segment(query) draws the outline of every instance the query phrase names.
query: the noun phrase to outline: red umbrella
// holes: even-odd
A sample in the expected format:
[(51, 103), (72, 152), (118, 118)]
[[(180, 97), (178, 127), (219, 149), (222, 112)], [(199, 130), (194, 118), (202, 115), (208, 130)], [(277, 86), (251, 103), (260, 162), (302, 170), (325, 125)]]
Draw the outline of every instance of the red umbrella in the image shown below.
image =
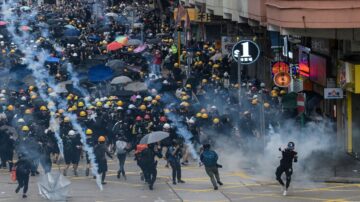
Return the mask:
[(119, 49), (123, 47), (123, 45), (122, 44), (115, 41), (107, 45), (107, 50), (110, 51), (114, 51)]
[(4, 26), (5, 25), (9, 23), (5, 21), (4, 21), (0, 21), (0, 26)]

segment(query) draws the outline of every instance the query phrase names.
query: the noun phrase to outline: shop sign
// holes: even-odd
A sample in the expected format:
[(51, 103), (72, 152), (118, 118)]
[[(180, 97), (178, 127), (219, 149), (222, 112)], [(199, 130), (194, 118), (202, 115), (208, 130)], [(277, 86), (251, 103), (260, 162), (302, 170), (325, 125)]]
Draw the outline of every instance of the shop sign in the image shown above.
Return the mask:
[(248, 65), (253, 63), (256, 62), (260, 55), (260, 49), (258, 45), (253, 41), (249, 40), (242, 40), (233, 46), (232, 52), (232, 56), (235, 61), (241, 60), (240, 61), (240, 63), (244, 65)]
[(342, 99), (343, 97), (343, 89), (341, 88), (324, 88), (324, 98), (327, 99)]

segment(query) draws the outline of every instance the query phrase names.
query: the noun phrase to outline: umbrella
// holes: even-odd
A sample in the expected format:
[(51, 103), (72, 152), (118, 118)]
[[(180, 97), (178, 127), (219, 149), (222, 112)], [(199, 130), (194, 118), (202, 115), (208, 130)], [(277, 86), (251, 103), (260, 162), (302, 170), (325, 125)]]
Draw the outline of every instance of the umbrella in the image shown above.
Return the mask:
[(21, 9), (20, 10), (24, 11), (28, 11), (32, 9), (28, 6), (23, 6), (19, 8)]
[(63, 34), (65, 34), (63, 35), (69, 37), (72, 36), (79, 36), (80, 35), (80, 31), (76, 29), (66, 29)]
[(19, 30), (24, 31), (32, 31), (32, 28), (28, 26), (24, 25), (22, 26), (21, 27), (20, 25)]
[(100, 82), (108, 80), (112, 78), (113, 76), (113, 72), (111, 68), (107, 66), (103, 65), (97, 65), (92, 67), (91, 67), (88, 72), (88, 78), (90, 82)]
[(71, 183), (69, 180), (58, 172), (52, 172), (41, 176), (39, 182), (38, 181), (39, 194), (43, 197), (49, 200), (56, 201), (66, 201), (67, 198), (69, 193), (69, 186)]
[(146, 135), (140, 140), (140, 144), (149, 144), (153, 143), (158, 142), (168, 137), (169, 137), (169, 133), (162, 131), (155, 131)]
[(135, 49), (134, 48), (134, 53), (139, 53), (143, 51), (147, 48), (147, 45), (145, 44), (143, 45), (142, 45), (138, 47)]
[(5, 25), (9, 23), (5, 21), (4, 21), (0, 21), (0, 26), (4, 26)]
[(70, 24), (63, 26), (68, 29), (78, 29), (76, 27)]
[(147, 87), (145, 83), (141, 82), (132, 82), (134, 83), (130, 83), (124, 87), (124, 90), (136, 92), (142, 91), (146, 91), (147, 89)]
[(123, 67), (125, 64), (123, 60), (115, 59), (113, 60), (112, 60), (106, 63), (106, 66), (108, 66), (113, 69), (117, 69)]
[(142, 42), (140, 40), (136, 39), (130, 39), (127, 44), (127, 46), (137, 46), (142, 44)]
[(120, 36), (116, 37), (115, 41), (124, 45), (126, 45), (127, 44), (129, 39), (127, 38), (129, 37), (123, 36)]
[(60, 62), (60, 58), (52, 57), (48, 57), (45, 62), (52, 63), (59, 63)]
[(215, 62), (216, 61), (222, 59), (222, 54), (221, 53), (217, 53), (210, 58), (210, 59)]
[(124, 76), (118, 76), (120, 77), (115, 77), (111, 82), (111, 84), (124, 84), (132, 82), (132, 79), (128, 78), (130, 77)]
[(110, 51), (114, 51), (119, 49), (123, 47), (123, 45), (122, 44), (115, 41), (107, 45), (107, 50)]
[(90, 35), (88, 38), (89, 41), (98, 42), (102, 39), (98, 36), (96, 35)]
[(112, 13), (107, 13), (106, 16), (111, 17), (115, 17), (113, 18), (118, 17), (118, 14), (114, 13), (110, 12)]

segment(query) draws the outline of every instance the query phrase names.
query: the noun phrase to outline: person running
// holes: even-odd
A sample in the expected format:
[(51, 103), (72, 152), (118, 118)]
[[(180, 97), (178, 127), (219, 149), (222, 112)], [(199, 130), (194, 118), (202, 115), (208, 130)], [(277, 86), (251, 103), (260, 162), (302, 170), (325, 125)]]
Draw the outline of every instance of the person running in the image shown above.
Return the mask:
[(108, 151), (107, 147), (105, 143), (105, 138), (104, 136), (100, 136), (98, 139), (98, 144), (95, 146), (94, 151), (96, 159), (96, 163), (98, 164), (98, 170), (99, 176), (101, 173), (101, 182), (103, 185), (107, 183), (105, 181), (106, 173), (108, 171), (107, 160), (105, 154), (109, 156), (111, 159), (113, 158), (109, 151)]
[(77, 134), (74, 130), (70, 130), (68, 133), (68, 135), (63, 138), (64, 148), (64, 155), (65, 163), (66, 165), (64, 170), (63, 173), (64, 176), (67, 176), (67, 170), (69, 169), (71, 162), (73, 165), (74, 176), (78, 176), (78, 174), (77, 170), (80, 159), (82, 145), (79, 134)]
[[(285, 196), (287, 195), (287, 191), (289, 187), (292, 173), (293, 173), (292, 162), (297, 162), (297, 152), (294, 151), (295, 147), (295, 146), (294, 142), (289, 142), (287, 148), (284, 150), (279, 149), (282, 153), (282, 158), (280, 161), (280, 165), (277, 167), (276, 172), (276, 178), (283, 188), (283, 195)], [(286, 176), (286, 186), (281, 178), (281, 177), (284, 172), (285, 172)]]
[(205, 170), (207, 174), (210, 178), (214, 188), (214, 190), (218, 190), (218, 188), (217, 184), (219, 184), (221, 187), (223, 184), (220, 180), (220, 178), (219, 174), (218, 167), (222, 167), (217, 163), (218, 157), (218, 156), (216, 152), (212, 150), (210, 150), (210, 144), (204, 144), (203, 147), (203, 151), (200, 156), (200, 159), (204, 166), (205, 166)]
[(182, 148), (178, 143), (176, 140), (174, 140), (172, 146), (168, 148), (166, 155), (166, 158), (170, 163), (172, 170), (172, 174), (173, 184), (176, 185), (176, 179), (178, 183), (184, 183), (186, 182), (181, 179), (181, 166), (180, 161), (182, 157)]
[(126, 181), (126, 176), (124, 167), (127, 153), (128, 151), (128, 144), (126, 141), (124, 137), (119, 137), (117, 141), (116, 142), (116, 151), (117, 157), (119, 161), (119, 169), (117, 173), (117, 178), (120, 179), (120, 178), (121, 173), (123, 177)]
[(21, 154), (19, 154), (19, 159), (16, 163), (15, 165), (16, 169), (16, 178), (18, 182), (18, 186), (15, 191), (17, 193), (19, 192), (22, 187), (23, 189), (23, 196), (21, 197), (25, 198), (27, 197), (26, 192), (27, 194), (31, 168), (31, 161), (25, 157)]

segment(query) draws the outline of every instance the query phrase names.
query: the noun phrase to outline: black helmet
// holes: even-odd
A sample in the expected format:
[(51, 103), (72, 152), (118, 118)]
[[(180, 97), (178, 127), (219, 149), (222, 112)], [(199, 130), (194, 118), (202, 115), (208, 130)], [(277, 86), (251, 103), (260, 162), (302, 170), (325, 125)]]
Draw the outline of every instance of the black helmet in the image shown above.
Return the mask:
[(293, 142), (289, 142), (288, 145), (288, 149), (289, 149), (293, 150), (295, 147), (295, 143)]

